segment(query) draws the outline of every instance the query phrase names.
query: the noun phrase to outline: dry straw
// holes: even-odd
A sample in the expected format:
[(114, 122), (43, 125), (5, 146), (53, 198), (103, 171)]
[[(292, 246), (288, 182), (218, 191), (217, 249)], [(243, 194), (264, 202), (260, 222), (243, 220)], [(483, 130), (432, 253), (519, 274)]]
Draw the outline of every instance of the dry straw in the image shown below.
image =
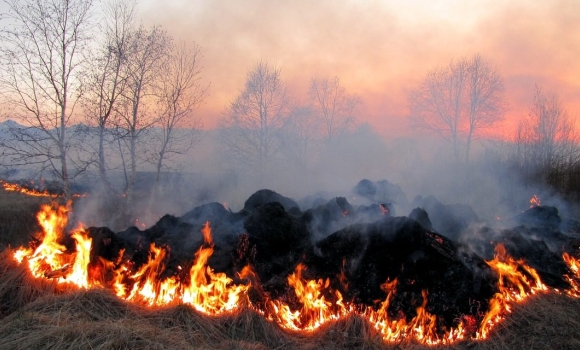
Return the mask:
[(273, 349), (434, 349), (468, 349), (491, 350), (526, 349), (580, 349), (580, 300), (557, 294), (548, 294), (535, 297), (524, 304), (516, 306), (513, 313), (502, 322), (492, 333), (490, 339), (480, 342), (467, 341), (449, 346), (426, 347), (404, 338), (397, 344), (384, 343), (377, 332), (362, 317), (354, 316), (326, 324), (316, 331), (311, 333), (284, 331), (247, 306), (232, 314), (216, 317), (205, 316), (185, 305), (177, 305), (159, 308), (149, 308), (121, 300), (105, 288), (85, 291), (71, 290), (46, 280), (33, 278), (24, 267), (13, 261), (11, 250), (5, 250), (0, 256), (0, 349), (209, 349), (245, 349), (250, 350)]

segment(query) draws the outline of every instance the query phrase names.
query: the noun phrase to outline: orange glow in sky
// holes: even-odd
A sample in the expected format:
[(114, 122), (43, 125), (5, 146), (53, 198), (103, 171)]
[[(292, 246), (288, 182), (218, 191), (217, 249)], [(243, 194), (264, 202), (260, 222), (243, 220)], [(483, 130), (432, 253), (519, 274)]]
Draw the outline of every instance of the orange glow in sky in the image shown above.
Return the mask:
[(242, 1), (211, 0), (142, 0), (138, 5), (140, 18), (146, 23), (159, 23), (178, 40), (194, 41), (202, 47), (204, 81), (210, 84), (209, 94), (199, 112), (206, 128), (215, 127), (220, 115), (241, 90), (247, 73), (257, 61), (262, 60), (279, 67), (297, 99), (304, 101), (312, 77), (337, 76), (348, 91), (358, 95), (361, 102), (357, 121), (370, 123), (380, 134), (387, 136), (410, 132), (407, 120), (407, 97), (409, 92), (431, 68), (448, 64), (452, 59), (480, 54), (498, 67), (504, 79), (506, 100), (509, 106), (505, 123), (493, 132), (508, 136), (520, 119), (528, 114), (532, 104), (535, 83), (542, 86), (544, 91), (557, 93), (568, 113), (575, 117), (580, 111), (580, 4), (577, 0), (504, 1), (500, 0), (465, 1), (454, 0), (436, 1), (402, 0), (364, 1), (360, 0), (324, 1), (295, 0), (291, 1), (250, 0)]

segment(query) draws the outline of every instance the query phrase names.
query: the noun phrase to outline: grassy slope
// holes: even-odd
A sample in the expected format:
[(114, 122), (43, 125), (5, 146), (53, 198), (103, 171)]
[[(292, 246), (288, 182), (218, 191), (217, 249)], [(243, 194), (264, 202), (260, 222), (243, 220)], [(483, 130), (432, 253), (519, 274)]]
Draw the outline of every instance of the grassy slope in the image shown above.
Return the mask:
[[(0, 254), (0, 349), (179, 349), (414, 349), (427, 348), (404, 339), (400, 344), (384, 344), (370, 326), (359, 317), (352, 317), (324, 326), (313, 334), (300, 334), (283, 331), (251, 310), (245, 310), (232, 315), (214, 318), (203, 316), (183, 305), (154, 309), (146, 309), (123, 301), (104, 290), (64, 292), (49, 282), (31, 279), (25, 270), (13, 261), (9, 249)], [(493, 332), (489, 340), (478, 342), (466, 342), (436, 347), (443, 349), (473, 349), (490, 350), (527, 349), (580, 349), (580, 301), (561, 295), (550, 294), (538, 296), (517, 307)], [(41, 204), (46, 203), (48, 199), (0, 191), (0, 250), (24, 244), (33, 233), (38, 231), (35, 214)]]

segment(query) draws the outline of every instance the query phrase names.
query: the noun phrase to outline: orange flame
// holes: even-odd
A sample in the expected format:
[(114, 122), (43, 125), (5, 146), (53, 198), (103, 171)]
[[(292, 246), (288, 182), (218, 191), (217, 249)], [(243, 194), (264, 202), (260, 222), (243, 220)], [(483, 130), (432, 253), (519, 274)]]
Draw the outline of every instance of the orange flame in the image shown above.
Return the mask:
[(42, 191), (38, 191), (33, 189), (29, 189), (13, 183), (9, 183), (1, 180), (4, 190), (12, 192), (17, 192), (25, 194), (32, 196), (37, 196), (48, 197), (52, 195), (46, 190)]
[[(195, 260), (190, 270), (190, 280), (183, 284), (176, 276), (161, 278), (166, 269), (166, 262), (169, 252), (164, 248), (151, 243), (148, 261), (133, 273), (129, 262), (122, 262), (124, 251), (121, 251), (118, 261), (112, 262), (99, 258), (103, 268), (112, 270), (113, 274), (110, 284), (119, 298), (151, 305), (164, 305), (180, 302), (191, 305), (196, 309), (207, 314), (218, 314), (236, 309), (241, 303), (249, 286), (233, 284), (231, 279), (224, 273), (216, 273), (206, 264), (213, 251), (213, 244), (209, 222), (202, 229), (204, 244), (195, 255)], [(63, 205), (55, 209), (45, 204), (37, 216), (45, 235), (41, 244), (35, 250), (22, 248), (14, 251), (14, 258), (20, 263), (26, 261), (33, 276), (55, 279), (60, 283), (66, 282), (82, 288), (97, 287), (104, 285), (104, 281), (92, 280), (89, 276), (91, 241), (83, 230), (77, 230), (70, 236), (76, 241), (76, 252), (68, 255), (65, 247), (59, 243), (67, 224), (67, 211)]]
[(530, 208), (532, 208), (536, 207), (541, 206), (541, 201), (539, 197), (535, 194), (530, 198), (529, 202), (530, 204)]
[(224, 273), (214, 273), (212, 269), (207, 265), (207, 261), (213, 253), (213, 244), (209, 222), (206, 223), (202, 231), (206, 247), (202, 246), (195, 255), (196, 259), (190, 270), (190, 280), (188, 285), (184, 286), (182, 301), (187, 304), (191, 305), (196, 309), (207, 314), (217, 314), (234, 310), (240, 305), (241, 298), (247, 298), (247, 291), (250, 286), (242, 285), (233, 285), (231, 279)]
[[(53, 194), (46, 190), (41, 191), (25, 187), (15, 183), (10, 183), (3, 180), (0, 180), (5, 191), (22, 193), (30, 196), (41, 197), (62, 197), (62, 194)], [(84, 197), (87, 195), (85, 194), (76, 193), (71, 196), (76, 197)]]
[(70, 283), (76, 285), (81, 288), (89, 288), (88, 275), (88, 266), (90, 261), (91, 239), (86, 236), (85, 232), (81, 229), (75, 230), (71, 236), (76, 241), (76, 252), (72, 254), (66, 254), (67, 248), (58, 242), (61, 238), (68, 221), (66, 206), (60, 206), (55, 210), (49, 205), (43, 205), (37, 217), (45, 235), (43, 240), (39, 246), (34, 250), (21, 248), (16, 251), (14, 255), (16, 260), (21, 262), (26, 258), (31, 273), (36, 277), (46, 277), (55, 278), (58, 283)]
[(428, 294), (426, 290), (422, 290), (422, 304), (416, 308), (416, 316), (407, 322), (405, 318), (395, 319), (391, 319), (387, 312), (391, 302), (396, 292), (398, 280), (394, 278), (393, 282), (388, 280), (381, 286), (382, 290), (386, 292), (387, 296), (377, 311), (368, 309), (364, 312), (374, 326), (382, 335), (384, 340), (388, 342), (397, 342), (406, 338), (413, 338), (421, 343), (432, 345), (441, 344), (448, 344), (465, 338), (465, 330), (462, 321), (456, 327), (446, 330), (442, 336), (438, 334), (436, 325), (437, 321), (436, 315), (429, 313), (426, 308), (428, 303)]
[(510, 303), (523, 301), (530, 296), (540, 292), (547, 291), (547, 287), (542, 283), (540, 278), (535, 269), (529, 266), (522, 260), (516, 260), (512, 257), (508, 255), (504, 245), (500, 243), (496, 245), (494, 259), (486, 263), (499, 275), (498, 286), (499, 292), (494, 295), (489, 304), (489, 309), (482, 322), (476, 337), (478, 339), (485, 339), (488, 335), (490, 330), (499, 322), (503, 319), (505, 315), (511, 312), (511, 308)]
[(566, 275), (564, 276), (567, 281), (571, 285), (572, 289), (567, 291), (567, 294), (573, 297), (580, 298), (580, 259), (577, 259), (569, 255), (568, 253), (564, 252), (562, 257), (564, 261), (568, 266), (573, 275), (573, 276)]
[[(67, 211), (65, 206), (54, 207), (45, 204), (37, 216), (44, 233), (43, 241), (34, 249), (19, 249), (14, 252), (14, 258), (20, 263), (25, 264), (35, 278), (49, 278), (59, 283), (66, 283), (83, 288), (110, 287), (120, 298), (152, 306), (180, 303), (187, 304), (205, 314), (214, 315), (234, 311), (242, 305), (251, 305), (248, 296), (249, 284), (243, 285), (235, 284), (225, 273), (213, 271), (207, 262), (215, 250), (209, 222), (202, 227), (203, 243), (196, 253), (188, 273), (167, 273), (167, 264), (171, 251), (151, 243), (147, 262), (135, 270), (122, 249), (116, 261), (109, 261), (101, 257), (96, 261), (90, 262), (91, 240), (83, 229), (77, 229), (70, 236), (75, 242), (75, 251), (71, 252), (61, 243), (67, 224)], [(377, 309), (344, 302), (340, 291), (333, 289), (329, 279), (307, 280), (302, 277), (306, 267), (300, 263), (287, 280), (297, 300), (293, 307), (280, 300), (267, 300), (264, 311), (253, 307), (268, 319), (287, 329), (298, 331), (311, 331), (328, 322), (354, 313), (366, 318), (387, 342), (397, 342), (408, 338), (424, 344), (449, 344), (468, 337), (475, 339), (486, 339), (491, 329), (511, 311), (511, 304), (522, 301), (531, 295), (548, 290), (535, 271), (522, 260), (517, 260), (510, 256), (502, 244), (495, 246), (495, 258), (486, 263), (498, 274), (497, 293), (490, 299), (488, 311), (482, 320), (475, 335), (466, 333), (465, 320), (472, 330), (477, 326), (473, 317), (462, 319), (454, 328), (442, 329), (438, 325), (437, 316), (428, 312), (428, 291), (422, 290), (422, 302), (415, 309), (415, 316), (411, 318), (389, 316), (389, 308), (397, 291), (398, 279), (388, 280), (380, 286), (387, 296)], [(580, 260), (564, 253), (563, 258), (572, 273), (568, 280), (573, 288), (568, 294), (579, 298)], [(239, 275), (242, 279), (253, 274), (250, 266), (246, 266)], [(340, 282), (342, 289), (348, 284), (343, 271)], [(258, 283), (255, 277), (252, 283)]]
[(302, 306), (301, 310), (292, 311), (289, 305), (279, 300), (275, 300), (269, 301), (273, 311), (272, 318), (283, 327), (294, 330), (303, 330), (310, 331), (314, 330), (324, 323), (345, 316), (348, 312), (342, 301), (342, 295), (337, 291), (334, 292), (337, 299), (334, 303), (327, 300), (322, 292), (329, 290), (330, 280), (304, 280), (301, 275), (305, 268), (303, 264), (298, 264), (294, 273), (288, 277), (288, 282), (290, 286), (294, 288), (295, 294)]

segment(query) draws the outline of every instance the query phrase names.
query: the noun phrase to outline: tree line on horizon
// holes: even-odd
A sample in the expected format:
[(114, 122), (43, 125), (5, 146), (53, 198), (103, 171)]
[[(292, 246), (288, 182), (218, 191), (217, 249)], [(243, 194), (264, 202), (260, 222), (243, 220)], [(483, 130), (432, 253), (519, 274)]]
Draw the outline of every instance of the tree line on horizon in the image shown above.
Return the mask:
[[(10, 10), (4, 17), (5, 24), (0, 33), (3, 43), (1, 58), (3, 70), (0, 76), (4, 101), (11, 114), (30, 127), (11, 129), (11, 138), (1, 140), (3, 164), (13, 166), (36, 165), (41, 171), (48, 170), (61, 182), (66, 199), (71, 197), (70, 182), (88, 169), (97, 171), (101, 188), (108, 198), (122, 198), (115, 211), (132, 222), (135, 197), (135, 181), (138, 169), (144, 164), (153, 165), (156, 174), (149, 199), (152, 204), (159, 195), (160, 173), (178, 165), (170, 163), (173, 157), (187, 152), (200, 142), (201, 123), (197, 111), (207, 95), (209, 86), (202, 82), (202, 48), (195, 43), (177, 42), (158, 25), (146, 26), (135, 21), (136, 0), (106, 0), (98, 13), (92, 0), (6, 0)], [(314, 147), (333, 147), (356, 124), (358, 98), (343, 87), (338, 76), (312, 78), (305, 102), (291, 95), (278, 67), (260, 61), (248, 70), (244, 86), (226, 108), (219, 122), (219, 142), (225, 162), (255, 174), (260, 179), (267, 176), (273, 158), (282, 155), (299, 168), (308, 168)], [(498, 68), (479, 54), (469, 58), (463, 58), (429, 71), (409, 97), (409, 121), (412, 127), (426, 130), (449, 142), (454, 163), (469, 163), (474, 141), (503, 118), (506, 107), (503, 82)], [(579, 157), (578, 140), (572, 120), (563, 108), (557, 95), (546, 94), (537, 86), (530, 117), (522, 122), (510, 145), (502, 145), (501, 157), (529, 179), (538, 177), (554, 185), (566, 183), (569, 190), (578, 179)], [(108, 158), (114, 155), (120, 159), (125, 181), (122, 188), (116, 188), (110, 182)], [(69, 127), (81, 114), (89, 128), (71, 133)], [(72, 157), (75, 149), (90, 157)], [(154, 126), (159, 132), (149, 132)]]

